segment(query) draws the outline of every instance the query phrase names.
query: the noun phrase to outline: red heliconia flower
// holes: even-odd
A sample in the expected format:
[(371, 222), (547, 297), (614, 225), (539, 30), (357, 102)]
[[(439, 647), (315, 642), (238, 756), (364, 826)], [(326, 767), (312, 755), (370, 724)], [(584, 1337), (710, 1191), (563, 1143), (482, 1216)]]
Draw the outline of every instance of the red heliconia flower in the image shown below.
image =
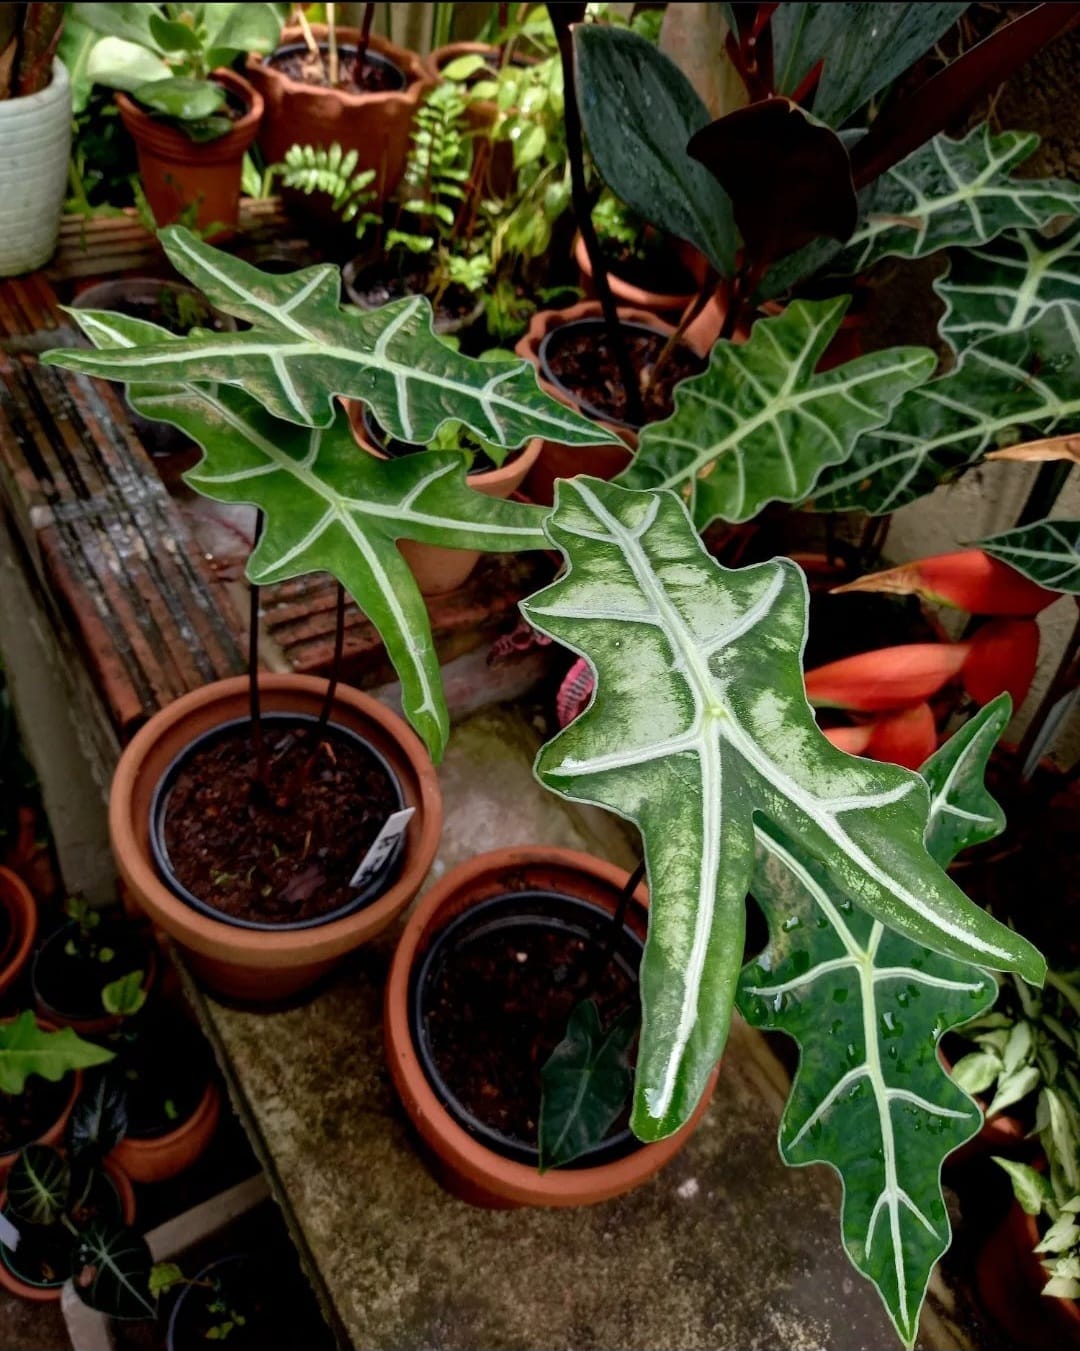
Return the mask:
[(905, 710), (883, 716), (871, 725), (871, 732), (865, 754), (872, 759), (896, 764), (916, 771), (937, 748), (938, 738), (933, 714), (929, 704), (924, 702)]
[(972, 614), (1003, 616), (1034, 616), (1058, 598), (1056, 593), (1045, 589), (1010, 566), (976, 548), (929, 557), (862, 577), (835, 589), (836, 593), (869, 591), (903, 595), (916, 594), (928, 601), (957, 608)]
[(1004, 691), (1010, 694), (1014, 708), (1019, 708), (1028, 693), (1037, 666), (1039, 647), (1039, 627), (1033, 618), (994, 620), (979, 628), (968, 643), (969, 651), (961, 675), (964, 688), (977, 703), (984, 705)]
[(835, 747), (852, 755), (863, 755), (869, 744), (874, 725), (870, 723), (854, 726), (840, 726), (823, 729), (823, 734)]
[(967, 643), (916, 643), (875, 650), (833, 662), (806, 673), (806, 692), (811, 703), (820, 707), (835, 707), (868, 712), (897, 710), (923, 702), (936, 693), (961, 670), (968, 652)]

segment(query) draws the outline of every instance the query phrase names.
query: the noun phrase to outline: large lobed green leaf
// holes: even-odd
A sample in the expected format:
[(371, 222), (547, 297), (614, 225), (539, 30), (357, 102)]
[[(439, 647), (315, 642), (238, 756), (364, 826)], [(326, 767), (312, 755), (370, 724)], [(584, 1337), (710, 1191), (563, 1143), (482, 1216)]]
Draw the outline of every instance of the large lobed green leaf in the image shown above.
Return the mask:
[(1041, 229), (1056, 215), (1080, 213), (1080, 185), (1069, 180), (1014, 178), (1012, 172), (1035, 152), (1040, 138), (1033, 133), (1007, 131), (996, 136), (982, 123), (960, 141), (939, 135), (883, 175), (859, 195), (861, 224), (843, 247), (830, 240), (820, 240), (779, 263), (766, 277), (761, 294), (775, 296), (810, 274), (823, 269), (835, 275), (856, 275), (886, 256), (921, 258), (948, 246), (978, 247), (1009, 229)]
[(721, 276), (732, 274), (738, 241), (730, 200), (715, 178), (685, 151), (690, 138), (712, 119), (702, 100), (677, 65), (645, 39), (632, 32), (607, 25), (582, 24), (574, 30), (574, 46), (578, 72), (578, 101), (589, 148), (603, 179), (615, 194), (656, 227), (697, 246)]
[(957, 353), (987, 336), (1018, 331), (1041, 318), (1049, 306), (1060, 300), (1080, 302), (1080, 221), (1050, 239), (1030, 231), (1014, 231), (981, 247), (957, 251), (951, 258), (948, 272), (933, 284), (946, 305), (938, 330)]
[[(353, 438), (345, 411), (339, 407), (330, 428), (307, 429), (278, 419), (238, 389), (207, 384), (130, 386), (131, 405), (144, 416), (176, 425), (205, 449), (204, 459), (184, 479), (197, 492), (220, 501), (255, 504), (264, 512), (264, 532), (248, 564), (249, 580), (262, 585), (317, 571), (328, 571), (342, 583), (378, 630), (401, 680), (403, 709), (438, 761), (449, 733), (449, 720), (426, 606), (411, 571), (394, 544), (402, 538), (462, 548), (509, 552), (546, 547), (542, 509), (479, 494), (466, 486), (466, 458), (456, 452), (429, 452), (381, 462), (360, 449)], [(103, 349), (139, 348), (183, 341), (145, 321), (83, 310), (75, 315), (86, 335)]]
[[(939, 1035), (990, 1007), (998, 993), (994, 979), (977, 967), (938, 955), (887, 928), (857, 907), (835, 873), (831, 876), (811, 852), (763, 821), (757, 828), (757, 857), (752, 891), (769, 924), (770, 942), (762, 954), (743, 969), (738, 1008), (753, 1026), (787, 1032), (800, 1044), (800, 1062), (778, 1133), (781, 1155), (789, 1165), (828, 1162), (844, 1179), (842, 1226), (844, 1245), (855, 1266), (875, 1284), (905, 1344), (913, 1345), (922, 1301), (933, 1266), (950, 1242), (950, 1227), (939, 1181), (943, 1158), (976, 1133), (982, 1123), (979, 1108), (949, 1077), (936, 1057)], [(922, 771), (932, 793), (925, 838), (928, 851), (944, 866), (964, 847), (993, 837), (1003, 828), (1004, 818), (982, 784), (987, 759), (1010, 716), (1009, 699), (1005, 695), (983, 709), (925, 764)]]
[(587, 658), (597, 676), (593, 704), (539, 753), (536, 771), (546, 786), (570, 799), (597, 803), (634, 822), (642, 832), (650, 886), (650, 931), (641, 971), (643, 1020), (632, 1127), (642, 1139), (662, 1138), (690, 1116), (725, 1043), (742, 953), (745, 899), (754, 863), (755, 821), (822, 862), (827, 877), (876, 919), (953, 958), (1014, 970), (1040, 982), (1046, 965), (1033, 946), (970, 903), (927, 854), (922, 842), (928, 808), (926, 784), (911, 771), (848, 756), (832, 747), (815, 725), (800, 674), (808, 605), (805, 580), (796, 565), (783, 559), (732, 572), (709, 559), (681, 501), (672, 492), (636, 492), (586, 477), (560, 483), (546, 532), (568, 559), (566, 575), (522, 605), (531, 623)]
[(717, 342), (706, 371), (676, 386), (674, 415), (644, 428), (635, 457), (617, 481), (629, 488), (673, 488), (684, 495), (699, 531), (718, 518), (732, 523), (750, 519), (771, 501), (795, 502), (806, 498), (824, 468), (844, 462), (863, 433), (883, 425), (899, 398), (931, 376), (937, 359), (927, 348), (903, 347), (874, 352), (817, 375), (814, 370), (843, 320), (850, 298), (843, 297), (822, 301), (794, 301), (778, 316), (757, 321), (746, 343)]
[(1080, 596), (1080, 520), (1048, 519), (1012, 529), (979, 542), (979, 547), (1048, 589)]
[(369, 312), (341, 309), (339, 269), (325, 264), (287, 275), (271, 275), (202, 242), (180, 226), (164, 228), (159, 236), (175, 268), (202, 290), (215, 307), (253, 325), (249, 330), (225, 334), (195, 330), (177, 341), (107, 351), (59, 350), (43, 355), (44, 362), (95, 376), (132, 383), (222, 383), (239, 387), (277, 417), (307, 426), (328, 427), (334, 419), (335, 394), (365, 400), (390, 435), (412, 442), (428, 442), (444, 422), (456, 419), (482, 438), (510, 448), (539, 435), (575, 446), (618, 440), (540, 391), (533, 366), (524, 361), (490, 364), (462, 356), (433, 335), (431, 306), (424, 297), (410, 297)]
[(824, 471), (814, 492), (813, 505), (820, 510), (862, 509), (872, 514), (891, 512), (982, 459), (988, 451), (1025, 439), (1023, 428), (1043, 436), (1080, 431), (1080, 305), (1057, 301), (1023, 330), (991, 336), (962, 351), (953, 370), (902, 397), (885, 428), (863, 435), (846, 463)]
[(112, 1052), (80, 1038), (72, 1028), (49, 1031), (39, 1027), (32, 1011), (25, 1010), (12, 1020), (0, 1023), (0, 1092), (11, 1094), (21, 1093), (28, 1075), (35, 1074), (55, 1083), (72, 1071), (103, 1064), (113, 1059)]

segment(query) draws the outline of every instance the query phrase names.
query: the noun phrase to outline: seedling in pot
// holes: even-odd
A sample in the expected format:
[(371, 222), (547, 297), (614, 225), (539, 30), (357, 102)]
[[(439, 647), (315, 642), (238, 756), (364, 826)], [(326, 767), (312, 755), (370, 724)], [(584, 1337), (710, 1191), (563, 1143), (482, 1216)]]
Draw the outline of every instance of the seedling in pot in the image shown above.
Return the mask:
[(32, 966), (32, 982), (39, 1009), (46, 1015), (95, 1032), (93, 1024), (105, 1015), (131, 1015), (139, 1011), (146, 999), (154, 956), (153, 939), (140, 929), (113, 914), (106, 914), (89, 904), (80, 896), (71, 896), (64, 904), (70, 922), (55, 932), (40, 947)]
[(158, 1298), (170, 1292), (180, 1290), (207, 1291), (202, 1301), (205, 1316), (200, 1334), (202, 1340), (217, 1342), (229, 1339), (231, 1344), (241, 1339), (242, 1331), (248, 1324), (250, 1312), (243, 1307), (243, 1302), (230, 1287), (227, 1276), (220, 1271), (208, 1273), (196, 1278), (186, 1277), (178, 1264), (171, 1262), (154, 1263), (149, 1279), (150, 1293)]

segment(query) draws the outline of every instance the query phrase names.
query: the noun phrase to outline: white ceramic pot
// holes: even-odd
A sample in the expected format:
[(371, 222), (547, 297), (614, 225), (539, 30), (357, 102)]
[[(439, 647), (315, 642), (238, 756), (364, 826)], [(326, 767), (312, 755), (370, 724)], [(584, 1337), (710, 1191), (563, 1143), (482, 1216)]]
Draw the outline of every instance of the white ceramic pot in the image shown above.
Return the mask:
[(0, 101), (0, 276), (13, 276), (42, 266), (55, 250), (66, 186), (72, 126), (72, 100), (68, 73), (60, 60), (55, 59), (51, 83), (37, 94)]

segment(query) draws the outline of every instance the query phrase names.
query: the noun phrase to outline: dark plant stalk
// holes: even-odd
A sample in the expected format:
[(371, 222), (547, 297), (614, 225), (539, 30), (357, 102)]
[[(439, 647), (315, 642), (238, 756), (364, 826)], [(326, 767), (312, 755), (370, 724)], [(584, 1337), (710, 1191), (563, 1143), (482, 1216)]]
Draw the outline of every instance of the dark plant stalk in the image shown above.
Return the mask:
[[(255, 768), (253, 786), (258, 790), (265, 790), (267, 782), (267, 757), (261, 717), (261, 695), (258, 678), (259, 656), (259, 616), (261, 587), (253, 583), (249, 583), (249, 633), (248, 656), (249, 707), (252, 743), (255, 759)], [(264, 517), (262, 511), (257, 511), (252, 546), (253, 550), (260, 540), (264, 526)]]
[(1021, 527), (1046, 518), (1054, 506), (1073, 468), (1073, 464), (1067, 461), (1045, 463), (1040, 465), (1033, 484), (1016, 523), (1016, 527)]
[(656, 384), (671, 354), (679, 344), (688, 328), (699, 316), (716, 293), (717, 288), (710, 277), (701, 288), (696, 298), (686, 309), (654, 364), (647, 388), (651, 390)]
[(595, 955), (589, 967), (586, 993), (583, 998), (590, 997), (614, 953), (619, 937), (623, 931), (628, 908), (634, 892), (645, 876), (646, 864), (643, 858), (629, 876), (621, 892), (603, 941), (595, 950)]
[(625, 342), (591, 214), (591, 205), (585, 176), (583, 132), (577, 101), (571, 19), (565, 11), (583, 7), (553, 4), (548, 5), (558, 42), (564, 82), (564, 121), (571, 176), (571, 192), (574, 210), (592, 270), (594, 284), (603, 315), (608, 339), (626, 394), (626, 420), (639, 427), (645, 422), (640, 386)]
[(365, 4), (359, 41), (354, 64), (354, 83), (360, 85), (360, 76), (365, 64), (375, 12), (375, 3), (373, 2)]
[(316, 734), (320, 736), (328, 724), (339, 680), (343, 656), (345, 625), (346, 591), (342, 584), (337, 581), (336, 590), (336, 611), (334, 648), (327, 689), (319, 718)]

